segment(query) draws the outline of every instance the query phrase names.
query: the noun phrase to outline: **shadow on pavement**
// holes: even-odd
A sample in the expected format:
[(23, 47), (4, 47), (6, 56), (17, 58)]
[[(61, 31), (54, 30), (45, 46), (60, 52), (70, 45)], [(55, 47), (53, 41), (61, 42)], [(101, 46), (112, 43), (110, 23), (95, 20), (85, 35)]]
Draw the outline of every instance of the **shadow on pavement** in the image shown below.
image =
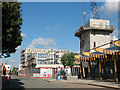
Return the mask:
[(2, 82), (2, 89), (11, 89), (14, 88), (12, 89), (16, 88), (20, 89), (18, 88), (23, 89), (24, 89), (24, 83), (20, 82), (22, 81), (18, 79), (11, 79), (11, 82), (10, 83), (6, 82), (8, 83), (4, 82)]

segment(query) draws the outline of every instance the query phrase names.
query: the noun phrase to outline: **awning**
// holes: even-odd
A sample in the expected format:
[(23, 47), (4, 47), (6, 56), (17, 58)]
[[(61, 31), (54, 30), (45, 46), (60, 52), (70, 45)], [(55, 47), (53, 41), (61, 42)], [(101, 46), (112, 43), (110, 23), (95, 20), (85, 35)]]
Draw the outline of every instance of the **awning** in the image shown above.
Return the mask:
[[(95, 48), (94, 50), (98, 52), (110, 55), (115, 55), (115, 53), (119, 52), (120, 53), (120, 47), (116, 46), (112, 46), (109, 48), (105, 48), (107, 49), (101, 48)], [(120, 55), (120, 54), (119, 54), (119, 55)]]

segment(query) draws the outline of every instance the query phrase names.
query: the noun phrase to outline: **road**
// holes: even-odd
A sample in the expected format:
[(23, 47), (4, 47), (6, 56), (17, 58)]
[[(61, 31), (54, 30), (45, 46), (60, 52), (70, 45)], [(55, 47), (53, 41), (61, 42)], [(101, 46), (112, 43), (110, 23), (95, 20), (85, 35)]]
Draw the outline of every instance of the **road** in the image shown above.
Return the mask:
[(3, 88), (19, 88), (23, 89), (32, 88), (99, 88), (103, 90), (103, 89), (107, 90), (105, 89), (109, 89), (107, 88), (97, 86), (87, 85), (79, 84), (75, 84), (63, 82), (54, 82), (56, 81), (52, 82), (48, 82), (41, 79), (30, 78), (19, 76), (12, 76), (11, 83), (10, 85), (4, 85), (3, 83)]

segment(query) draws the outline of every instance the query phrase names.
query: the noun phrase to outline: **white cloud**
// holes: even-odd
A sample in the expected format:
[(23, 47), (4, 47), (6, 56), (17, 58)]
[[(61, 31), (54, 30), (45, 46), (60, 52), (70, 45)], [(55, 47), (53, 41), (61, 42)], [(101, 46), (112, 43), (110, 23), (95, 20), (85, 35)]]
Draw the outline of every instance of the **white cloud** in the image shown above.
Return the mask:
[(21, 46), (19, 46), (15, 49), (21, 49)]
[(104, 5), (100, 7), (102, 11), (106, 14), (109, 14), (110, 15), (118, 11), (118, 3), (120, 0), (106, 0), (105, 4)]
[(113, 36), (112, 40), (117, 40), (119, 39), (115, 36)]
[(48, 30), (50, 30), (50, 27), (48, 26), (45, 28)]
[(10, 60), (10, 62), (15, 63), (17, 61), (13, 60)]
[(27, 47), (31, 48), (35, 48), (36, 47), (32, 44), (31, 44)]
[(80, 51), (80, 50), (79, 50), (74, 53), (78, 53), (79, 55)]
[(32, 40), (31, 44), (27, 47), (31, 48), (35, 48), (36, 45), (43, 46), (44, 48), (48, 48), (52, 46), (55, 46), (56, 45), (55, 41), (51, 38), (40, 38), (40, 37), (37, 39)]
[(26, 34), (22, 33), (21, 34), (22, 37), (26, 37)]
[(51, 26), (47, 26), (46, 29), (49, 30), (55, 30), (56, 28), (57, 27), (53, 25)]
[(118, 40), (118, 37), (114, 36), (116, 35), (111, 35), (111, 40)]

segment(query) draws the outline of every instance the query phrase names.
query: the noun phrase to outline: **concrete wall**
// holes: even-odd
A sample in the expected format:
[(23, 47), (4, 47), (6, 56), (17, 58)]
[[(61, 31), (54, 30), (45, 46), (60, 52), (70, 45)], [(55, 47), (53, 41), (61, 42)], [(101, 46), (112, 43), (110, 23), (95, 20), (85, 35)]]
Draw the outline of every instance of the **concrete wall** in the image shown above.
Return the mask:
[(90, 21), (83, 27), (87, 28), (88, 27), (89, 28), (90, 27), (94, 29), (97, 29), (95, 30), (90, 30), (90, 29), (85, 31), (85, 33), (81, 35), (80, 42), (81, 42), (80, 46), (81, 50), (80, 48), (81, 51), (80, 52), (82, 55), (82, 51), (89, 52), (89, 49), (90, 51), (90, 52), (94, 52), (94, 50), (90, 50), (91, 49), (95, 48), (94, 47), (94, 42), (96, 42), (96, 47), (99, 46), (104, 45), (105, 46), (100, 47), (103, 48), (109, 48), (110, 46), (110, 44), (106, 45), (103, 44), (105, 44), (110, 42), (110, 32), (107, 31), (107, 29), (110, 29), (110, 21), (109, 20), (95, 19), (90, 19)]
[(105, 29), (110, 29), (110, 21), (108, 20), (96, 19), (90, 19), (90, 21), (83, 26), (87, 28), (88, 27), (98, 28)]
[(94, 47), (94, 42), (96, 42), (96, 48), (98, 46), (105, 45), (100, 48), (109, 48), (110, 46), (110, 44), (104, 45), (105, 44), (110, 42), (110, 33), (106, 31), (94, 30), (96, 31), (92, 30), (88, 30), (90, 31), (85, 31), (87, 32), (83, 34), (81, 39), (80, 40), (81, 44), (83, 39), (84, 41), (84, 47), (81, 47), (80, 45), (81, 51), (80, 53), (82, 54), (82, 51), (87, 52), (89, 52), (89, 51), (90, 50), (90, 53), (91, 52), (94, 52), (94, 50), (91, 50), (89, 49), (93, 49)]
[[(82, 43), (82, 40), (84, 40), (84, 43), (83, 44), (84, 44), (84, 47), (82, 47), (80, 46), (80, 48), (81, 50), (80, 50), (80, 53), (82, 53), (82, 51), (88, 51), (90, 49), (90, 34), (89, 35), (90, 31), (88, 31), (86, 32), (82, 35), (82, 38), (80, 39), (80, 43)], [(81, 45), (81, 44), (80, 44)]]
[(105, 29), (110, 29), (110, 21), (108, 20), (104, 20), (98, 19), (100, 20), (96, 19), (90, 19), (90, 27), (93, 27)]
[[(110, 42), (110, 37), (109, 32), (103, 31), (97, 31), (96, 29), (95, 34), (96, 32), (95, 36), (93, 33), (95, 32), (92, 30), (91, 29), (90, 36), (90, 49), (93, 49), (94, 47), (94, 42), (96, 42), (96, 47), (99, 47), (97, 46), (101, 46), (102, 47), (99, 48), (109, 48), (110, 46), (110, 44), (105, 45), (103, 44), (105, 44)], [(91, 50), (91, 52), (94, 52), (94, 50)], [(103, 45), (105, 46), (103, 46), (100, 45)]]

